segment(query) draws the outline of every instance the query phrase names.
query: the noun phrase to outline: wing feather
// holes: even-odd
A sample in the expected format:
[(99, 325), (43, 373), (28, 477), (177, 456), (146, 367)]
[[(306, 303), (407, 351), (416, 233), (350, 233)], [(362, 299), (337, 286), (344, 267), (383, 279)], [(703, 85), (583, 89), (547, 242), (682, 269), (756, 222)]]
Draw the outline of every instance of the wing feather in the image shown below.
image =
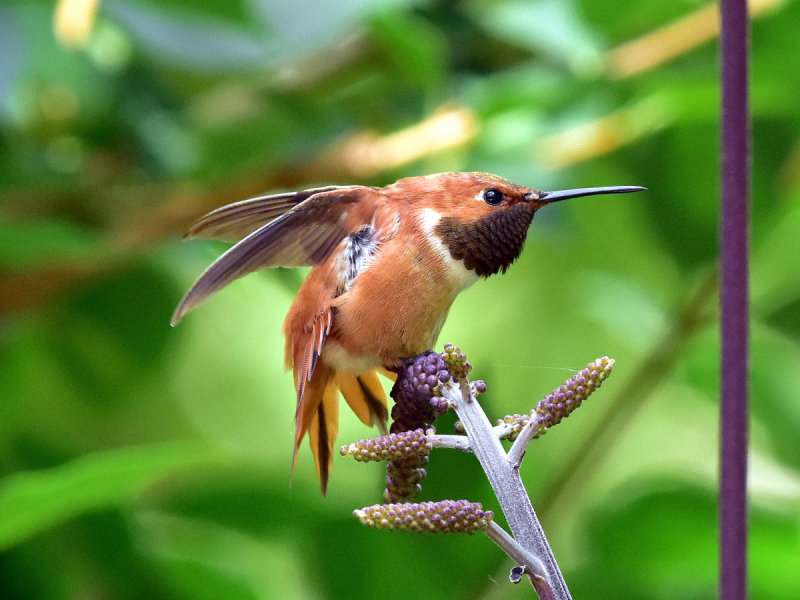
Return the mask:
[(329, 186), (300, 191), (260, 196), (226, 205), (212, 211), (195, 221), (184, 236), (185, 239), (200, 238), (215, 239), (234, 242), (243, 238), (296, 206), (315, 194), (333, 191), (350, 189), (355, 186)]
[[(183, 316), (221, 288), (238, 278), (261, 268), (279, 266), (290, 267), (315, 265), (325, 260), (348, 233), (363, 226), (369, 212), (349, 218), (348, 210), (361, 200), (364, 193), (380, 194), (373, 188), (357, 186), (328, 188), (321, 192), (314, 193), (291, 209), (249, 234), (229, 249), (205, 270), (185, 295), (173, 313), (172, 324), (177, 324)], [(221, 231), (221, 225), (208, 225), (208, 231)], [(202, 232), (206, 226), (200, 226), (197, 231)]]

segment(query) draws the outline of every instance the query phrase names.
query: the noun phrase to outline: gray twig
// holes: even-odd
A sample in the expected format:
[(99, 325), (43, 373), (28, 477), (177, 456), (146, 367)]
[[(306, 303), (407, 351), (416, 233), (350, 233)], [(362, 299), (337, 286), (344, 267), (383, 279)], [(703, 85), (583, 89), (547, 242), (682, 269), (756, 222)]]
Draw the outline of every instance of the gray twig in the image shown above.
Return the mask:
[(498, 544), (515, 561), (522, 559), (539, 562), (539, 565), (522, 563), (526, 570), (543, 579), (555, 600), (569, 600), (571, 596), (521, 479), (518, 468), (512, 465), (497, 435), (468, 383), (452, 381), (442, 386), (442, 396), (450, 402), (463, 425), (471, 447), (488, 478), (512, 532), (514, 544), (520, 546), (524, 552), (517, 557), (507, 552), (506, 547)]

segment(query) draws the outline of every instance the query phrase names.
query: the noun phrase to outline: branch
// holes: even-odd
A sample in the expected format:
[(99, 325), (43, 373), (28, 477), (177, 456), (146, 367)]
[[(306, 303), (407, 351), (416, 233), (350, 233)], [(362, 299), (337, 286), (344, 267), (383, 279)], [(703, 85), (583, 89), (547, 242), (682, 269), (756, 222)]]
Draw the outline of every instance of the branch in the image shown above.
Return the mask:
[[(472, 367), (458, 348), (448, 344), (443, 354), (428, 352), (408, 361), (400, 368), (392, 393), (395, 403), (392, 433), (341, 447), (341, 453), (362, 461), (388, 460), (385, 497), (386, 503), (358, 509), (353, 513), (365, 524), (376, 528), (449, 533), (472, 533), (481, 530), (520, 566), (512, 569), (510, 580), (515, 584), (527, 573), (541, 600), (569, 600), (571, 596), (520, 477), (519, 466), (529, 443), (566, 418), (594, 392), (610, 374), (614, 361), (606, 357), (595, 360), (537, 403), (528, 415), (508, 415), (493, 427), (476, 398), (487, 389), (483, 381), (469, 382), (467, 377)], [(434, 448), (448, 448), (474, 452), (484, 470), (513, 534), (509, 534), (493, 521), (493, 512), (484, 510), (481, 504), (463, 500), (417, 503), (401, 502), (419, 494), (430, 452)], [(436, 417), (451, 408), (456, 412), (460, 420), (456, 427), (467, 435), (440, 435), (430, 426)], [(507, 454), (500, 439), (516, 440)]]
[[(450, 402), (466, 430), (471, 447), (487, 476), (510, 527), (514, 538), (525, 551), (540, 561), (543, 568), (543, 578), (547, 581), (557, 600), (566, 600), (571, 598), (566, 584), (522, 482), (517, 468), (512, 467), (498, 438), (494, 435), (492, 426), (467, 382), (451, 382), (442, 386), (442, 396)], [(537, 573), (538, 565), (522, 563), (528, 570)]]

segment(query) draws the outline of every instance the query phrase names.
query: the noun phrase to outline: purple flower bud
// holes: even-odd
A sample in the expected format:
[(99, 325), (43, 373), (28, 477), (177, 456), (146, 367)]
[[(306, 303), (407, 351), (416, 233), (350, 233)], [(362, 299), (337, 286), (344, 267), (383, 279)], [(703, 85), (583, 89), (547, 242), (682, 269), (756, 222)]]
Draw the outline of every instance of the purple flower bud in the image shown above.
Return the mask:
[(471, 503), (465, 500), (445, 500), (438, 502), (432, 502), (374, 505), (354, 511), (354, 515), (365, 525), (378, 528), (437, 533), (466, 533), (471, 534), (481, 530), (485, 530), (494, 515), (491, 511), (483, 511), (481, 503)]
[[(441, 396), (440, 386), (453, 380), (465, 381), (471, 367), (460, 349), (448, 343), (443, 354), (429, 352), (407, 361), (397, 370), (398, 378), (390, 393), (395, 403), (391, 411), (393, 422), (390, 429), (392, 433), (429, 428), (438, 416), (449, 410), (450, 406)], [(370, 453), (390, 460), (387, 470), (387, 486), (383, 497), (389, 502), (411, 499), (419, 493), (419, 483), (422, 479), (416, 471), (428, 461), (427, 453), (421, 453), (404, 448), (387, 448)]]
[(386, 460), (407, 459), (417, 457), (427, 457), (432, 446), (421, 427), (417, 429), (359, 441), (342, 447), (339, 452), (343, 455), (351, 455), (358, 461), (364, 462)]
[(560, 387), (549, 394), (537, 404), (532, 413), (543, 426), (537, 436), (545, 433), (548, 428), (558, 424), (561, 420), (568, 417), (587, 398), (598, 388), (611, 372), (615, 360), (603, 357), (591, 362), (588, 367), (577, 373)]

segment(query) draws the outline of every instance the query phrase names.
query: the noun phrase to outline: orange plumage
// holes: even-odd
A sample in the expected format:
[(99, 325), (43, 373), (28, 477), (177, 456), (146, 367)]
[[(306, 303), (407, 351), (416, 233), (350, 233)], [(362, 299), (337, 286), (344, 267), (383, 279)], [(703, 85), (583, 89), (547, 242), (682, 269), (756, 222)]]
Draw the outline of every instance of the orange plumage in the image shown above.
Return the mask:
[(362, 422), (385, 429), (387, 416), (386, 399), (376, 373), (379, 369), (399, 366), (404, 358), (413, 357), (433, 347), (455, 296), (479, 278), (503, 271), (519, 256), (534, 212), (546, 203), (581, 195), (635, 191), (638, 187), (591, 188), (561, 192), (540, 192), (485, 173), (447, 173), (402, 179), (384, 188), (360, 186), (336, 186), (260, 197), (222, 207), (197, 220), (186, 236), (240, 239), (202, 274), (175, 310), (172, 321), (175, 325), (185, 314), (230, 281), (264, 267), (312, 265), (284, 322), (286, 368), (293, 368), (297, 395), (295, 456), (302, 440), (308, 432), (323, 493), (326, 489), (338, 424), (338, 390)]

